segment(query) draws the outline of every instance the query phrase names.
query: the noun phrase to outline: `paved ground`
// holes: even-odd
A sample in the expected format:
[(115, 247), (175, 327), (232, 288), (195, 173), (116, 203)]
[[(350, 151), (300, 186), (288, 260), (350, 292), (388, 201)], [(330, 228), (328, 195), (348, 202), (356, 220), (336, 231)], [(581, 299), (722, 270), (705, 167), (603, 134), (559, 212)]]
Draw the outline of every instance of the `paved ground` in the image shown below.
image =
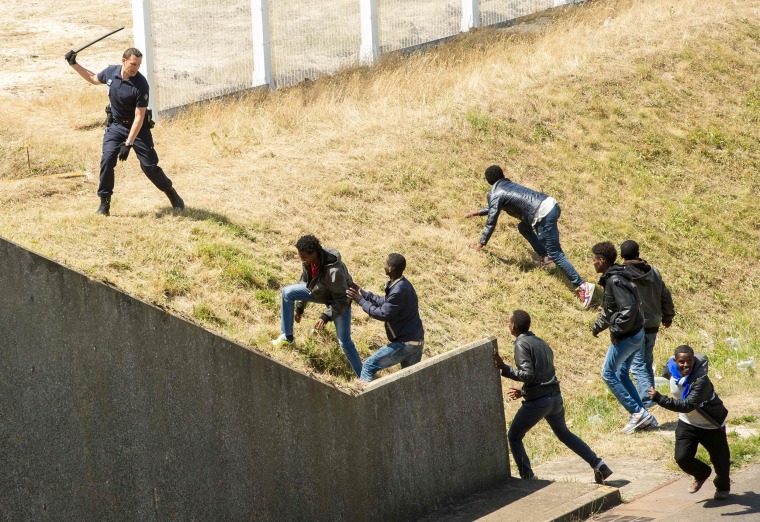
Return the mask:
[(704, 522), (723, 520), (730, 516), (733, 522), (746, 522), (760, 520), (760, 494), (756, 493), (760, 488), (760, 465), (756, 464), (746, 468), (732, 477), (732, 494), (727, 500), (713, 500), (714, 488), (711, 481), (706, 482), (700, 491), (694, 494), (688, 494), (687, 489), (691, 481), (690, 477), (684, 477), (668, 482), (646, 495), (640, 497), (627, 504), (619, 506), (594, 518), (595, 522), (614, 522), (685, 521), (690, 520)]
[(619, 459), (607, 461), (614, 473), (605, 487), (596, 485), (589, 468), (579, 458), (569, 458), (538, 466), (535, 471), (540, 480), (525, 481), (513, 479), (501, 485), (476, 494), (421, 519), (425, 522), (506, 521), (537, 522), (569, 521), (590, 519), (596, 522), (645, 522), (659, 520), (672, 522), (688, 520), (709, 521), (725, 520), (725, 516), (732, 516), (732, 522), (756, 521), (760, 519), (760, 487), (760, 464), (749, 466), (732, 477), (732, 495), (728, 500), (720, 501), (713, 500), (714, 488), (709, 480), (697, 494), (688, 494), (687, 488), (692, 479), (681, 473), (666, 471), (664, 465), (636, 459)]

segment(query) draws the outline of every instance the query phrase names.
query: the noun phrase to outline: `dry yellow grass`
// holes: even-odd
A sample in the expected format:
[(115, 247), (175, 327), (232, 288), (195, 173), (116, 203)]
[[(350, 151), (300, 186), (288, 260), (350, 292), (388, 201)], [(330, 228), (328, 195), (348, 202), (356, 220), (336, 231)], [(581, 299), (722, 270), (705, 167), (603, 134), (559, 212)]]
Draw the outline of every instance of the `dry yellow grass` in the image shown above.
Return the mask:
[[(480, 30), (424, 54), (388, 58), (376, 68), (352, 71), (287, 90), (204, 104), (156, 127), (154, 134), (161, 163), (189, 207), (178, 215), (140, 172), (135, 159), (119, 166), (111, 218), (95, 217), (96, 187), (105, 92), (85, 84), (61, 59), (73, 35), (46, 42), (40, 63), (55, 63), (45, 92), (18, 90), (3, 99), (0, 128), (0, 234), (296, 367), (342, 385), (350, 374), (329, 327), (326, 338), (305, 339), (318, 312), (312, 309), (295, 332), (302, 348), (296, 352), (273, 350), (268, 341), (279, 333), (279, 287), (296, 281), (300, 268), (292, 243), (303, 233), (315, 233), (325, 245), (339, 249), (358, 283), (374, 291), (383, 288), (383, 256), (395, 250), (408, 257), (408, 276), (420, 294), (429, 356), (488, 335), (498, 335), (504, 353), (511, 353), (505, 314), (518, 307), (532, 312), (535, 332), (554, 346), (569, 410), (583, 417), (595, 411), (588, 399), (610, 402), (597, 376), (607, 345), (588, 332), (596, 313), (581, 310), (562, 275), (529, 269), (530, 250), (505, 214), (485, 253), (465, 248), (478, 237), (483, 220), (462, 220), (462, 212), (484, 205), (487, 188), (481, 173), (491, 163), (503, 163), (512, 179), (556, 197), (564, 208), (560, 226), (564, 249), (583, 277), (595, 279), (589, 260), (592, 243), (638, 239), (644, 257), (660, 268), (675, 297), (678, 314), (672, 329), (662, 332), (655, 356), (661, 363), (676, 344), (687, 343), (714, 356), (719, 390), (730, 402), (758, 389), (756, 375), (742, 374), (732, 366), (727, 336), (740, 339), (740, 359), (757, 353), (760, 327), (758, 192), (760, 97), (760, 2), (705, 0), (600, 0), (533, 22), (541, 31)], [(619, 452), (632, 441), (616, 434), (624, 414), (602, 429), (578, 426), (606, 454)], [(364, 357), (383, 339), (382, 326), (359, 311), (354, 314), (354, 336)], [(113, 43), (111, 55), (79, 58), (91, 69), (117, 59), (124, 45)], [(92, 178), (39, 178), (40, 174), (87, 171)], [(647, 440), (656, 456), (670, 452), (666, 440)], [(113, 10), (128, 19), (125, 6), (113, 4)]]

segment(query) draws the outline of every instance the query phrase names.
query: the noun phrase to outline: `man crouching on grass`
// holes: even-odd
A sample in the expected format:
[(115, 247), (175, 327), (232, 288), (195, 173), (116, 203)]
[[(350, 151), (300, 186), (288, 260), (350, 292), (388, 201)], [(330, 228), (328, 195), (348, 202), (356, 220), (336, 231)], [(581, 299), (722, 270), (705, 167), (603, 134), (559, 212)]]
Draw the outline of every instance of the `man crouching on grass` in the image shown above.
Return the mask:
[(730, 466), (730, 452), (727, 440), (725, 424), (728, 412), (715, 391), (712, 383), (708, 376), (708, 361), (706, 356), (701, 354), (695, 355), (692, 348), (686, 345), (682, 345), (675, 349), (674, 357), (669, 360), (667, 365), (670, 372), (670, 389), (674, 398), (663, 396), (651, 386), (648, 391), (649, 397), (663, 408), (679, 412), (679, 420), (676, 428), (675, 459), (682, 470), (695, 478), (687, 491), (695, 494), (702, 486), (712, 472), (711, 467), (696, 458), (697, 446), (701, 443), (708, 452), (711, 462), (715, 469), (716, 475), (713, 481), (716, 488), (714, 499), (728, 499), (730, 490), (729, 470)]
[(389, 343), (381, 348), (363, 363), (360, 380), (371, 383), (377, 371), (399, 364), (403, 369), (421, 361), (424, 339), (424, 330), (419, 314), (417, 294), (413, 286), (403, 275), (406, 265), (406, 260), (401, 254), (391, 253), (385, 261), (384, 270), (389, 279), (385, 288), (385, 297), (376, 295), (352, 283), (346, 292), (347, 296), (359, 304), (366, 313), (371, 317), (385, 322), (385, 330)]

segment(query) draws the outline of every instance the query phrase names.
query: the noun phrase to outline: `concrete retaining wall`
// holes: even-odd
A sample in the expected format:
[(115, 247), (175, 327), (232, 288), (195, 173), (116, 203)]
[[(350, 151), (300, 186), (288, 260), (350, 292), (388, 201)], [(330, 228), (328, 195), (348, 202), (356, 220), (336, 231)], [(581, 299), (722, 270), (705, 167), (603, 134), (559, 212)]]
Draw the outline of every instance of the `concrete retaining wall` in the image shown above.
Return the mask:
[(479, 341), (376, 381), (358, 396), (352, 396), (40, 256), (0, 238), (0, 518), (10, 520), (302, 520), (403, 520), (424, 514), (451, 500), (509, 477), (501, 386), (490, 356), (495, 339)]

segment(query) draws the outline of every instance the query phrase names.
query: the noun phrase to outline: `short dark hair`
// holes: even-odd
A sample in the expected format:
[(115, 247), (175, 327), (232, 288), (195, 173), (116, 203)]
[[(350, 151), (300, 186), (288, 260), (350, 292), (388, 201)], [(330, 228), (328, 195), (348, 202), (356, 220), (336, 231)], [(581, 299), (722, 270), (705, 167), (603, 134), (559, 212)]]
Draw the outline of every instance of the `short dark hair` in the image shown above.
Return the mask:
[(396, 253), (392, 253), (388, 255), (387, 261), (390, 267), (397, 269), (399, 273), (403, 273), (406, 267), (406, 261), (403, 255)]
[(492, 185), (499, 180), (505, 178), (504, 173), (501, 167), (497, 165), (490, 165), (485, 171), (485, 177), (488, 183)]
[(522, 334), (526, 333), (530, 330), (531, 322), (531, 318), (528, 312), (521, 310), (515, 310), (512, 314), (510, 320), (515, 326), (518, 332)]
[(306, 252), (311, 253), (317, 252), (321, 252), (322, 248), (320, 243), (318, 239), (313, 235), (304, 235), (299, 238), (294, 246), (298, 249), (297, 250)]
[(633, 260), (639, 258), (639, 246), (637, 242), (633, 240), (627, 240), (622, 243), (620, 247), (620, 251), (621, 257), (625, 260)]
[(142, 58), (143, 54), (142, 55), (141, 51), (136, 48), (129, 48), (124, 51), (123, 56), (124, 59), (128, 59), (132, 57), (133, 56), (138, 58)]
[(614, 264), (617, 257), (617, 252), (614, 245), (608, 241), (603, 242), (596, 243), (592, 248), (592, 253), (597, 256), (600, 256), (607, 260), (610, 264)]
[(674, 356), (676, 356), (679, 354), (687, 354), (694, 355), (694, 351), (693, 350), (690, 346), (686, 345), (681, 345), (676, 348), (674, 352)]

